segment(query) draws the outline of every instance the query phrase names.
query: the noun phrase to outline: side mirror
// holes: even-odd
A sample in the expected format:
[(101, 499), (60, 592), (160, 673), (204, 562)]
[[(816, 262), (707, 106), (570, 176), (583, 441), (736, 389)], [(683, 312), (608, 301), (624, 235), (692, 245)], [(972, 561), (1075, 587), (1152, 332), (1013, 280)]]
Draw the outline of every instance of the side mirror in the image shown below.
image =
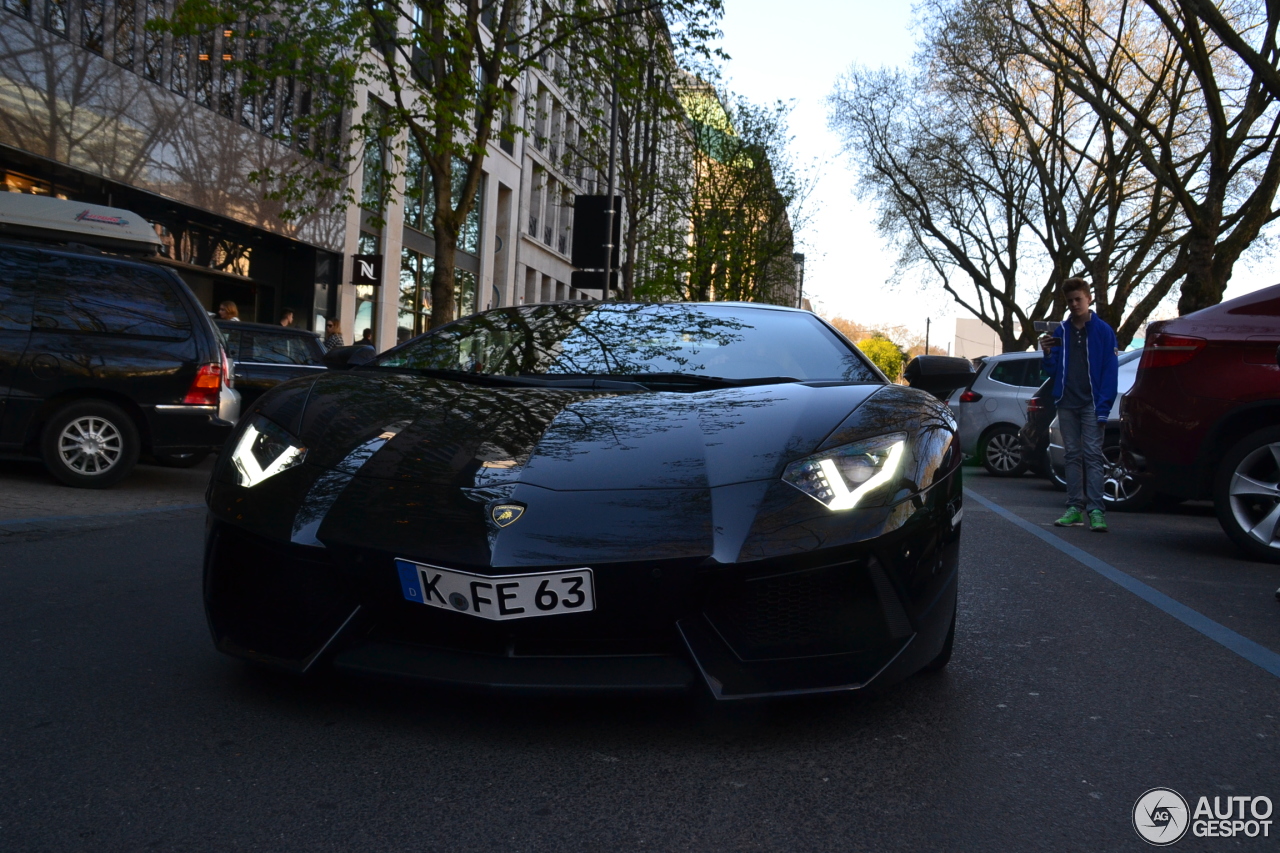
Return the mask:
[(374, 348), (368, 345), (354, 345), (335, 348), (325, 353), (323, 357), (323, 363), (329, 370), (343, 370), (362, 365), (372, 361), (376, 354)]

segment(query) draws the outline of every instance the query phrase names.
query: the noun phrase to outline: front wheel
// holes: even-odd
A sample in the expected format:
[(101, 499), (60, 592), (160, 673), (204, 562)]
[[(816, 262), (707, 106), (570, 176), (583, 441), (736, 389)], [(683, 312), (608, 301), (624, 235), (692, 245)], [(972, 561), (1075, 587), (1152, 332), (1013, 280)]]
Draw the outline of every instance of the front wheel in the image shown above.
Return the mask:
[(49, 472), (65, 484), (81, 488), (105, 488), (117, 483), (130, 473), (139, 456), (140, 442), (137, 428), (130, 416), (115, 404), (99, 400), (81, 400), (70, 404), (57, 412), (45, 425), (41, 438), (42, 457)]
[(986, 470), (993, 475), (1004, 477), (1020, 476), (1026, 469), (1019, 432), (1009, 424), (996, 427), (983, 438), (979, 450), (979, 455)]
[(1223, 530), (1235, 544), (1255, 559), (1280, 563), (1280, 427), (1271, 427), (1253, 433), (1236, 443), (1225, 456), (1216, 473), (1213, 491), (1215, 510)]

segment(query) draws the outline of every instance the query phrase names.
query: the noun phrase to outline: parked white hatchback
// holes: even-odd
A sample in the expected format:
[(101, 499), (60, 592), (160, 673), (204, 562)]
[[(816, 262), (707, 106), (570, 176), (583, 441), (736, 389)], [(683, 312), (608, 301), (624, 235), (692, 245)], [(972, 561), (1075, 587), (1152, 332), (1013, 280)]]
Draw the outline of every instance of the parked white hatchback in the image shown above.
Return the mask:
[(1027, 402), (1044, 380), (1041, 373), (1042, 355), (1036, 352), (1008, 353), (988, 357), (982, 363), (969, 387), (955, 392), (948, 401), (956, 415), (962, 452), (968, 457), (976, 457), (991, 474), (998, 476), (1018, 476), (1027, 469), (1027, 461), (1023, 457), (1019, 431), (1026, 420)]

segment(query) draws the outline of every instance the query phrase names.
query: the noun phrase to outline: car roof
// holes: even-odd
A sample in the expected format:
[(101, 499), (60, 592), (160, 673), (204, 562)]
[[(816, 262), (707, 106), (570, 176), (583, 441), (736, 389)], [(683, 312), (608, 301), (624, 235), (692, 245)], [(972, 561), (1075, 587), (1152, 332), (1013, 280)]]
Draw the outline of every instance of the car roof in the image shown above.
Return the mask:
[(985, 357), (984, 363), (996, 361), (1010, 360), (1034, 357), (1043, 357), (1041, 352), (1033, 350), (1031, 351), (1023, 352), (1001, 353)]

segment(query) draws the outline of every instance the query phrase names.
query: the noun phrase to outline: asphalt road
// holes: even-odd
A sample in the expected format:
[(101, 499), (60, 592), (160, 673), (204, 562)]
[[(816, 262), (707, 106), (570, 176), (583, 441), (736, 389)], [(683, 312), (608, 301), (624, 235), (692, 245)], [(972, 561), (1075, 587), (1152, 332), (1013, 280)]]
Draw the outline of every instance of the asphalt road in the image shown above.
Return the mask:
[[(204, 623), (198, 582), (202, 517), (191, 511), (123, 518), (106, 529), (51, 529), (0, 544), (0, 850), (524, 851), (529, 850), (1148, 850), (1131, 827), (1132, 804), (1148, 788), (1167, 785), (1188, 798), (1267, 795), (1280, 807), (1280, 679), (971, 499), (965, 503), (960, 624), (953, 663), (944, 674), (916, 677), (883, 693), (718, 709), (692, 701), (539, 701), (484, 698), (350, 680), (295, 681), (253, 671), (214, 653)], [(1280, 653), (1280, 567), (1243, 561), (1233, 552), (1206, 505), (1186, 505), (1169, 514), (1113, 517), (1106, 537), (1074, 529), (1053, 534), (1266, 648)], [(1062, 496), (1030, 478), (1008, 483), (970, 472), (971, 490), (1048, 531)], [(1277, 849), (1275, 824), (1269, 839), (1185, 837), (1174, 850)]]

